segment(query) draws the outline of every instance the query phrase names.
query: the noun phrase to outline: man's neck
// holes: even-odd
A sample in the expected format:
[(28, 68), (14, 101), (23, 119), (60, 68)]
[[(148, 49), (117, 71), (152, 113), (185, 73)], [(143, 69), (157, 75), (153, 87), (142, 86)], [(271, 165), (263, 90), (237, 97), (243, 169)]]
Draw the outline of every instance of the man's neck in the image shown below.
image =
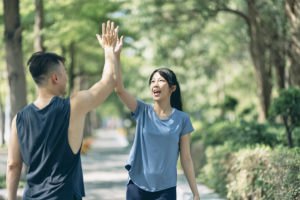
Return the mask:
[(40, 109), (44, 108), (45, 107), (50, 103), (51, 100), (54, 96), (58, 96), (49, 90), (50, 89), (44, 88), (39, 88), (38, 91), (38, 98), (33, 102), (35, 106), (39, 108)]

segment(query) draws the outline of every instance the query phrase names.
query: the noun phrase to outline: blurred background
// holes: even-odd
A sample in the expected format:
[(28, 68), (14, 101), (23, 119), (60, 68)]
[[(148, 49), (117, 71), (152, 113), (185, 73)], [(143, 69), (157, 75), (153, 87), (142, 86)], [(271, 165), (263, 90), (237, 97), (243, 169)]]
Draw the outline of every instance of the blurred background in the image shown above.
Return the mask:
[[(26, 64), (29, 57), (36, 51), (45, 51), (54, 52), (65, 57), (69, 79), (67, 96), (78, 90), (86, 89), (100, 79), (104, 62), (103, 52), (94, 34), (101, 33), (101, 24), (109, 19), (120, 25), (120, 34), (125, 36), (125, 42), (121, 58), (123, 77), (125, 86), (134, 97), (152, 103), (148, 82), (151, 72), (157, 67), (168, 67), (175, 72), (180, 83), (185, 111), (190, 115), (195, 129), (191, 136), (192, 140), (191, 147), (197, 179), (228, 199), (300, 199), (300, 76), (300, 2), (296, 0), (160, 0), (66, 0), (62, 1), (28, 0), (3, 0), (0, 5), (0, 142), (4, 149), (9, 136), (11, 119), (21, 109), (37, 97), (37, 91)], [(85, 127), (85, 138), (92, 137), (94, 129), (104, 127), (117, 128), (132, 142), (135, 124), (130, 118), (129, 111), (113, 92), (108, 99), (96, 110), (87, 115)]]

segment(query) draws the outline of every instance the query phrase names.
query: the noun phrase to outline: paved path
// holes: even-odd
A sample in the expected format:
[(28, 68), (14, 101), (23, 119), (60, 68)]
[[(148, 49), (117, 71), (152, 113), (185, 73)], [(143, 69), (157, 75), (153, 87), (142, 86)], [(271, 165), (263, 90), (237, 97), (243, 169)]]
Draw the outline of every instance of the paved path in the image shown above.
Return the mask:
[[(87, 196), (84, 200), (125, 200), (126, 192), (127, 171), (125, 170), (124, 165), (129, 153), (129, 147), (126, 147), (127, 142), (125, 138), (114, 130), (102, 130), (97, 131), (97, 132), (95, 141), (87, 155), (82, 156), (83, 169), (84, 173), (84, 178)], [(191, 200), (192, 197), (190, 189), (184, 175), (180, 174), (178, 176), (178, 183), (177, 192), (178, 200)], [(200, 184), (198, 184), (201, 200), (222, 200), (208, 188)]]
[[(124, 165), (128, 156), (130, 149), (127, 145), (127, 142), (125, 138), (114, 130), (107, 130), (101, 129), (96, 132), (95, 139), (90, 149), (86, 155), (82, 155), (82, 160), (86, 194), (85, 200), (125, 200), (126, 192), (127, 171), (125, 170)], [(191, 192), (184, 175), (180, 174), (178, 175), (177, 196), (177, 200), (192, 200)], [(201, 200), (223, 200), (206, 187), (204, 185), (198, 184)], [(4, 154), (3, 152), (0, 156), (0, 174), (3, 174), (3, 169), (5, 169), (6, 162), (6, 158), (3, 158)], [(1, 196), (6, 196), (7, 194), (6, 190), (0, 190), (0, 200), (1, 200)], [(18, 190), (18, 196), (22, 194), (22, 190)]]
[(86, 155), (82, 156), (83, 171), (85, 184), (86, 194), (87, 195), (86, 200), (125, 200), (126, 189), (127, 173), (124, 167), (123, 167), (127, 157), (129, 151), (127, 145), (126, 139), (119, 134), (114, 130), (105, 130), (101, 130), (96, 132), (96, 136), (91, 148)]

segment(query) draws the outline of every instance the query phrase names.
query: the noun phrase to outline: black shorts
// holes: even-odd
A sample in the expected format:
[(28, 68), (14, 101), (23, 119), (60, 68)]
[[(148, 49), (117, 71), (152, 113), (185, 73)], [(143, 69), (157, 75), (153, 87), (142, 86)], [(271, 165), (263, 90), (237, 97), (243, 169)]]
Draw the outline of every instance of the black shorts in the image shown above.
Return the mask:
[(127, 186), (126, 199), (127, 200), (176, 200), (176, 186), (163, 190), (155, 192), (151, 192), (147, 191), (141, 189), (137, 186), (130, 180)]

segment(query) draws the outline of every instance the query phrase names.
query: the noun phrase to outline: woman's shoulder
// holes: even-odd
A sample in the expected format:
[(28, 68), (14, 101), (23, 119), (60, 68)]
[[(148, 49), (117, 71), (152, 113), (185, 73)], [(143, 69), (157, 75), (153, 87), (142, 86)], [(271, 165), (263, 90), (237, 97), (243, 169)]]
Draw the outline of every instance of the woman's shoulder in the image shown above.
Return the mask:
[(178, 116), (185, 118), (190, 118), (190, 115), (187, 113), (183, 111), (179, 110), (175, 108), (174, 108), (176, 113), (177, 113)]
[(152, 104), (147, 103), (139, 99), (136, 99), (139, 105), (146, 107), (152, 107)]

